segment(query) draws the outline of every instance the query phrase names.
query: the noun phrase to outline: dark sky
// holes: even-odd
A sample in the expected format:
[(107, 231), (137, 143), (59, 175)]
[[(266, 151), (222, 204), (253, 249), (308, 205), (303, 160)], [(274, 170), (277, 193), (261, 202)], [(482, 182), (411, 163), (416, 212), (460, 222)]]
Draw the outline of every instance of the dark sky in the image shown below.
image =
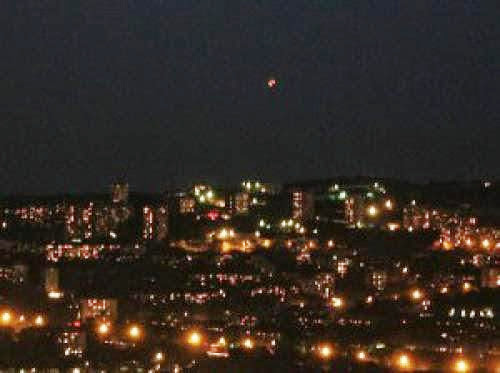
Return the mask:
[[(228, 184), (250, 175), (277, 181), (303, 178), (361, 174), (396, 177), (415, 180), (500, 177), (500, 8), (498, 0), (457, 1), (401, 0), (196, 0), (5, 0), (0, 2), (0, 193), (48, 193), (104, 190), (114, 178), (127, 179), (134, 190), (159, 191), (169, 185), (185, 183), (200, 179)], [(278, 78), (279, 86), (271, 91), (265, 84), (270, 75)]]

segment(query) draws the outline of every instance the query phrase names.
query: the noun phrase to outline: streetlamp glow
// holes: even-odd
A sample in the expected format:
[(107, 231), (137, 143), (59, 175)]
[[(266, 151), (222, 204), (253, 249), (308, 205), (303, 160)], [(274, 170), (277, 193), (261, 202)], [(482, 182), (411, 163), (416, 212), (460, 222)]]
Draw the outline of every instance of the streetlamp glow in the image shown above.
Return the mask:
[(12, 318), (12, 314), (8, 311), (4, 311), (1, 315), (1, 320), (3, 324), (8, 324), (10, 323)]
[(198, 346), (201, 344), (202, 338), (201, 334), (199, 332), (195, 331), (194, 331), (190, 333), (188, 337), (188, 343), (192, 346)]
[(378, 214), (378, 210), (376, 206), (372, 205), (368, 207), (367, 211), (369, 216), (374, 217)]
[(412, 369), (412, 362), (409, 356), (408, 355), (403, 353), (404, 354), (399, 355), (396, 362), (397, 362), (397, 366), (402, 370), (407, 370)]
[(242, 344), (244, 348), (249, 350), (254, 348), (254, 341), (250, 338), (248, 337), (243, 340), (243, 344)]
[(356, 356), (359, 361), (365, 361), (367, 359), (367, 355), (366, 352), (362, 351), (359, 351)]
[(422, 291), (418, 289), (416, 289), (412, 291), (411, 295), (412, 299), (417, 301), (421, 299), (423, 296)]
[(39, 327), (44, 325), (45, 324), (45, 320), (43, 316), (42, 315), (38, 315), (36, 316), (34, 321), (35, 325)]
[(157, 352), (154, 356), (154, 360), (157, 362), (159, 362), (163, 361), (165, 357), (163, 353), (161, 352)]
[(319, 346), (318, 351), (319, 355), (321, 358), (326, 360), (331, 358), (333, 354), (333, 349), (331, 345), (328, 344), (324, 344)]
[(466, 359), (461, 358), (455, 361), (454, 366), (454, 372), (465, 373), (470, 371), (470, 365)]
[(110, 327), (107, 323), (103, 322), (98, 327), (98, 333), (103, 336), (108, 334), (110, 331)]
[(136, 340), (140, 338), (142, 334), (142, 332), (141, 328), (137, 325), (133, 325), (129, 327), (128, 332), (128, 336), (132, 339)]

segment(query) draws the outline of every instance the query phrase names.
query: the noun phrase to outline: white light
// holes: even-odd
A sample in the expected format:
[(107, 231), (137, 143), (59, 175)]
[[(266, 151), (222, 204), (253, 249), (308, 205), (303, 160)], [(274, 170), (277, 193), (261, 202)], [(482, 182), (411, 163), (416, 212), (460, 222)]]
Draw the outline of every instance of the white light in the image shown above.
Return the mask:
[(59, 299), (63, 297), (63, 293), (58, 291), (52, 291), (48, 292), (48, 297), (51, 299)]

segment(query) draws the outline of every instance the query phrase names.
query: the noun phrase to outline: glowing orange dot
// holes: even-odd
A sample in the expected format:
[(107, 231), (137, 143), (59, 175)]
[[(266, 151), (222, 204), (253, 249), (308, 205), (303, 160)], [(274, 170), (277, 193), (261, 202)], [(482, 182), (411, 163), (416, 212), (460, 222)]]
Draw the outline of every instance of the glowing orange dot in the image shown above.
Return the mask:
[(272, 78), (268, 80), (267, 84), (269, 88), (274, 88), (277, 84), (277, 80), (273, 78)]

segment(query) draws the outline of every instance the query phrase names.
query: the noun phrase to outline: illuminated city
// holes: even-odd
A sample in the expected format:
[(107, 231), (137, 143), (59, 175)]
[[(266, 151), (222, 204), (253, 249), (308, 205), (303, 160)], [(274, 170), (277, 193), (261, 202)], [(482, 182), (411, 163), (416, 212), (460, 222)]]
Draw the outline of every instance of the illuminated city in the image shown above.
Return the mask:
[(0, 0), (0, 253), (0, 373), (302, 373), (317, 372), (354, 373), (401, 372), (500, 373), (500, 0), (68, 0), (62, 1)]
[[(87, 370), (140, 369), (167, 371), (224, 369), (242, 364), (271, 367), (286, 361), (291, 370), (337, 369), (466, 372), (475, 369), (499, 369), (498, 318), (500, 216), (491, 213), (487, 206), (500, 200), (500, 187), (495, 181), (438, 186), (369, 178), (337, 179), (279, 185), (257, 180), (246, 180), (231, 188), (201, 183), (156, 195), (137, 194), (126, 184), (113, 184), (109, 194), (28, 200), (21, 197), (1, 199), (2, 293), (0, 323), (15, 366), (31, 367), (38, 356), (36, 350), (27, 354), (22, 346), (44, 344), (46, 367), (62, 367)], [(462, 198), (472, 198), (477, 204), (464, 209)], [(435, 203), (444, 192), (447, 203)], [(451, 190), (461, 190), (453, 200)]]

